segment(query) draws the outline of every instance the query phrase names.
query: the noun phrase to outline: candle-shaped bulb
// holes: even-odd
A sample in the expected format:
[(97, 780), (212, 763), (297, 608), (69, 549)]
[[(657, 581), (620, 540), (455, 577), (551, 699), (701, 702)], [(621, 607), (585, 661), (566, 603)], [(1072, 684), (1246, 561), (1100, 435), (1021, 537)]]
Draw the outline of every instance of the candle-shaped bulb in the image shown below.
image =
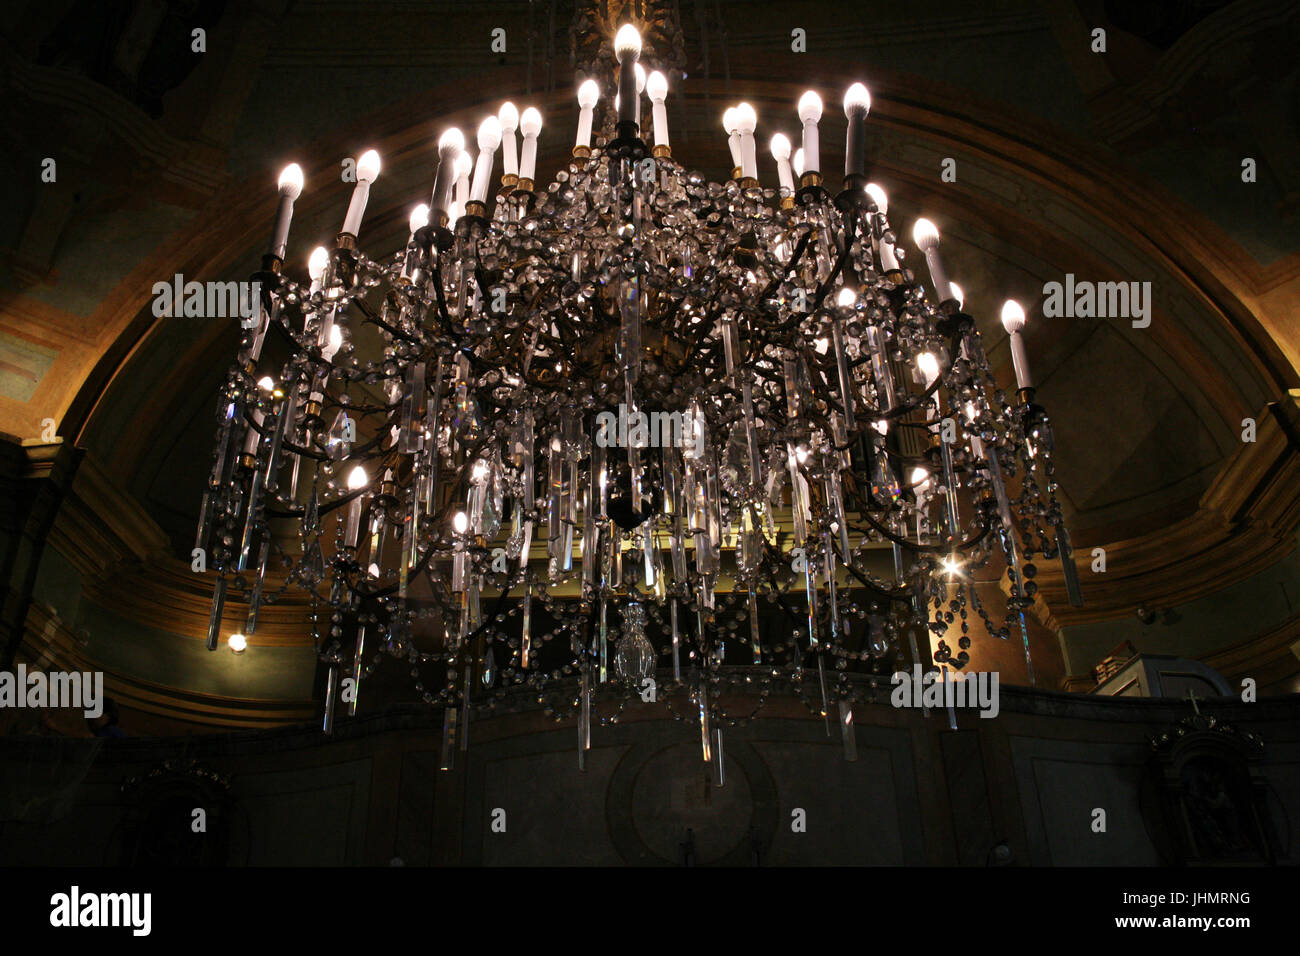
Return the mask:
[(1007, 300), (1002, 307), (1001, 316), (1001, 321), (1008, 334), (1022, 332), (1026, 321), (1025, 313), (1021, 305), (1014, 300)]
[(328, 265), (330, 256), (328, 250), (324, 247), (318, 245), (309, 256), (308, 265), (309, 276), (314, 286), (320, 282)]
[(291, 200), (295, 200), (300, 196), (304, 186), (304, 177), (301, 167), (296, 163), (291, 163), (282, 170), (278, 179), (278, 191), (282, 196), (286, 196)]
[(910, 475), (910, 483), (918, 496), (928, 488), (929, 484), (929, 471), (923, 467), (915, 467)]
[(428, 206), (424, 204), (420, 204), (412, 209), (408, 220), (409, 230), (412, 235), (428, 225), (430, 216), (430, 210)]
[(846, 286), (841, 288), (836, 300), (838, 306), (842, 308), (851, 308), (856, 304), (857, 296), (856, 291)]
[(847, 90), (844, 97), (844, 108), (846, 117), (852, 119), (856, 116), (864, 116), (868, 113), (871, 103), (871, 99), (868, 89), (861, 83), (854, 83)]
[(950, 282), (949, 287), (951, 291), (952, 298), (956, 300), (959, 311), (964, 305), (964, 293), (961, 287), (956, 282)]
[(631, 24), (625, 24), (617, 32), (614, 42), (616, 59), (622, 64), (629, 56), (635, 60), (640, 54), (642, 45), (639, 31)]
[(477, 132), (477, 141), (479, 149), (493, 151), (497, 149), (501, 142), (502, 136), (502, 130), (499, 118), (490, 115), (481, 122)]
[(521, 116), (520, 125), (520, 130), (524, 136), (536, 136), (540, 133), (543, 123), (541, 114), (535, 107), (528, 107)]
[(579, 87), (577, 91), (577, 97), (580, 108), (590, 110), (595, 106), (599, 98), (599, 86), (595, 80), (591, 79), (586, 79)]
[[(346, 547), (356, 548), (359, 542), (361, 513), (363, 504), (363, 495), (358, 494), (349, 504), (347, 515), (344, 543)], [(357, 492), (368, 484), (368, 477), (363, 467), (358, 464), (349, 474), (347, 480), (347, 487), (350, 492)]]
[(772, 137), (770, 144), (770, 150), (773, 157), (778, 163), (789, 160), (791, 155), (791, 144), (789, 139), (784, 134), (778, 133)]
[(356, 176), (358, 183), (373, 183), (378, 177), (381, 167), (380, 155), (373, 148), (363, 153), (357, 161), (356, 170)]
[(875, 183), (868, 183), (864, 188), (876, 206), (879, 213), (883, 214), (887, 214), (888, 210), (888, 200), (887, 195), (883, 189)]
[(916, 245), (923, 251), (927, 251), (936, 246), (939, 240), (939, 234), (935, 225), (929, 219), (921, 218), (916, 221), (913, 231), (913, 238)]
[(820, 97), (815, 91), (809, 90), (804, 93), (798, 102), (798, 114), (800, 121), (806, 124), (819, 122), (824, 108)]
[(728, 135), (736, 134), (739, 130), (737, 114), (737, 108), (730, 107), (724, 110), (722, 122), (724, 130)]
[(347, 486), (350, 491), (354, 491), (366, 486), (368, 482), (368, 476), (363, 466), (357, 465), (349, 474), (347, 480)]
[(458, 534), (464, 534), (468, 528), (468, 517), (465, 512), (457, 512), (453, 517), (453, 529)]
[(743, 134), (753, 134), (756, 128), (757, 118), (755, 109), (746, 102), (741, 102), (735, 109), (736, 128)]
[(653, 104), (664, 101), (667, 95), (668, 87), (666, 76), (660, 71), (656, 70), (650, 73), (646, 81), (645, 91)]
[(794, 151), (791, 161), (792, 168), (795, 176), (802, 176), (804, 169), (804, 151), (802, 147)]
[(275, 387), (275, 381), (269, 376), (265, 376), (258, 381), (258, 386), (264, 391), (268, 392), (273, 392)]

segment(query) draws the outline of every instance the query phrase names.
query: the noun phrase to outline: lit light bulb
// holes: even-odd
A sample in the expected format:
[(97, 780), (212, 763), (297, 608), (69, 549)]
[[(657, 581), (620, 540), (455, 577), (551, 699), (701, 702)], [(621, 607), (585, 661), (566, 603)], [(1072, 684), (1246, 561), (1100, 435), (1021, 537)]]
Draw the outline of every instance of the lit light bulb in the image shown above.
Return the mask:
[(342, 330), (337, 324), (330, 327), (328, 347), (323, 350), (323, 355), (326, 361), (330, 361), (339, 350), (343, 343)]
[(440, 160), (453, 160), (464, 151), (465, 142), (463, 133), (457, 127), (451, 127), (442, 134), (438, 143), (438, 151)]
[(871, 98), (867, 88), (861, 83), (854, 83), (847, 90), (844, 97), (844, 109), (847, 117), (852, 118), (859, 115), (866, 115), (870, 108)]
[(453, 525), (454, 531), (458, 534), (464, 534), (468, 528), (468, 516), (463, 512), (457, 512), (453, 517)]
[(665, 100), (668, 90), (668, 83), (665, 75), (657, 70), (650, 73), (646, 81), (646, 92), (652, 103), (658, 103)]
[(228, 639), (228, 645), (230, 650), (235, 654), (243, 653), (247, 647), (247, 639), (245, 635), (241, 633), (232, 633)]
[(961, 562), (954, 556), (949, 556), (942, 559), (942, 566), (945, 572), (951, 576), (959, 574), (961, 569)]
[(587, 79), (579, 87), (577, 93), (578, 105), (583, 109), (593, 109), (599, 98), (599, 86), (594, 79)]
[(326, 248), (317, 246), (311, 253), (308, 262), (308, 268), (309, 276), (313, 283), (319, 282), (322, 278), (329, 262), (329, 253)]
[(795, 176), (802, 176), (804, 169), (804, 152), (803, 148), (799, 148), (794, 152), (791, 163)]
[(921, 466), (913, 469), (910, 475), (910, 483), (915, 491), (919, 494), (925, 491), (929, 485), (929, 471)]
[(296, 163), (291, 163), (282, 170), (278, 179), (278, 191), (291, 199), (296, 200), (300, 195), (304, 186), (304, 177), (301, 167)]
[(950, 281), (949, 286), (953, 298), (957, 301), (958, 309), (962, 308), (964, 304), (964, 292), (958, 284)]
[(746, 102), (741, 102), (734, 110), (736, 127), (739, 132), (752, 134), (756, 130), (757, 119), (756, 112), (752, 106)]
[(627, 56), (639, 57), (642, 48), (640, 32), (631, 24), (625, 24), (617, 31), (614, 41), (615, 56), (621, 64)]
[(1026, 320), (1025, 312), (1019, 303), (1014, 300), (1007, 300), (1004, 304), (1001, 311), (1001, 321), (1004, 328), (1009, 334), (1019, 332), (1024, 328)]
[(502, 129), (499, 119), (494, 116), (488, 116), (481, 123), (477, 132), (478, 149), (495, 151), (499, 146), (502, 138)]
[(737, 113), (736, 107), (729, 107), (724, 111), (722, 121), (724, 130), (729, 136), (739, 132)]
[(921, 218), (916, 221), (913, 231), (913, 239), (918, 248), (926, 251), (938, 243), (939, 235), (937, 228), (929, 219)]
[(356, 162), (356, 177), (358, 182), (373, 183), (378, 177), (381, 167), (380, 155), (372, 149), (363, 153)]
[(518, 128), (519, 122), (519, 113), (513, 102), (507, 101), (499, 108), (498, 117), (503, 132), (508, 133), (512, 133)]
[(645, 68), (639, 62), (634, 65), (634, 74), (636, 82), (636, 91), (638, 96), (644, 92), (647, 78)]
[(799, 100), (797, 109), (800, 120), (805, 124), (818, 122), (822, 116), (823, 106), (821, 98), (815, 91), (809, 90), (804, 93)]
[(881, 214), (887, 214), (888, 210), (888, 200), (887, 195), (883, 189), (875, 183), (868, 183), (864, 188)]
[(258, 387), (267, 392), (272, 392), (275, 388), (275, 381), (269, 376), (265, 376), (258, 381)]
[(457, 155), (453, 166), (457, 179), (466, 178), (473, 167), (473, 160), (469, 153), (463, 151)]
[(357, 464), (349, 474), (347, 480), (347, 486), (350, 491), (354, 491), (365, 487), (368, 482), (368, 476), (363, 466)]
[(784, 134), (778, 133), (773, 136), (770, 145), (770, 150), (774, 160), (780, 162), (789, 160), (791, 153), (791, 144), (789, 139)]
[(932, 353), (924, 352), (917, 357), (917, 365), (925, 379), (927, 389), (939, 376), (940, 372), (940, 368), (938, 360)]
[(534, 107), (527, 107), (520, 118), (520, 130), (524, 136), (535, 136), (539, 134), (543, 125), (543, 121), (541, 113)]
[(411, 211), (408, 223), (410, 231), (413, 234), (426, 227), (429, 223), (430, 211), (429, 207), (424, 204), (419, 204)]

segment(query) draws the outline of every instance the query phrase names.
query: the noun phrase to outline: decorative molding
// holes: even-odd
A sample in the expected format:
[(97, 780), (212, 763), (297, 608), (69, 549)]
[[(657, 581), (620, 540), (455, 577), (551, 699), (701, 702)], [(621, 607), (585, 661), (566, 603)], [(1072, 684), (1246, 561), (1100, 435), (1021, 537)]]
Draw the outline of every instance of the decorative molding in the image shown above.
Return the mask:
[[(1256, 441), (1245, 443), (1227, 462), (1190, 516), (1152, 534), (1105, 544), (1106, 573), (1090, 574), (1091, 551), (1075, 547), (1085, 605), (1076, 609), (1068, 603), (1063, 575), (1058, 562), (1040, 561), (1034, 612), (1041, 623), (1055, 630), (1068, 625), (1086, 624), (1127, 615), (1141, 603), (1173, 607), (1200, 598), (1267, 569), (1295, 549), (1300, 520), (1300, 390), (1293, 390), (1286, 399), (1270, 404), (1257, 417)], [(1003, 591), (1009, 593), (1009, 583), (1003, 575)]]

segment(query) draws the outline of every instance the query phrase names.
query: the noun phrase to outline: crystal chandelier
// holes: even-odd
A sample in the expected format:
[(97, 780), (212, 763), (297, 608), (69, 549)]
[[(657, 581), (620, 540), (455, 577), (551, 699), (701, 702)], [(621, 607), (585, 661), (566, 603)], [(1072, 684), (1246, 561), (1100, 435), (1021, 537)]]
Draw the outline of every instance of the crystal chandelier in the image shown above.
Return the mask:
[[(226, 604), (247, 604), (246, 636), (255, 633), (260, 607), (300, 590), (326, 674), (325, 731), (341, 707), (355, 714), (360, 684), (388, 657), (410, 672), (417, 694), (444, 711), (444, 767), (467, 745), (470, 716), (521, 686), (557, 721), (577, 719), (580, 760), (595, 723), (615, 721), (627, 700), (654, 700), (698, 724), (706, 760), (721, 730), (753, 715), (724, 707), (723, 694), (739, 682), (757, 686), (759, 708), (776, 683), (787, 681), (816, 714), (846, 717), (861, 685), (848, 677), (930, 657), (947, 673), (968, 665), (972, 628), (1023, 644), (1032, 682), (1024, 610), (1034, 602), (1035, 559), (1061, 559), (1072, 601), (1078, 590), (1053, 474), (1051, 425), (1035, 397), (1021, 335), (1025, 311), (1011, 300), (1003, 308), (1019, 388), (1010, 399), (996, 385), (977, 329), (941, 264), (936, 227), (922, 218), (913, 231), (934, 291), (928, 297), (888, 219), (887, 195), (864, 176), (868, 90), (854, 83), (843, 98), (848, 130), (843, 188), (828, 192), (817, 138), (823, 103), (813, 91), (798, 100), (802, 150), (779, 133), (770, 140), (779, 189), (759, 183), (755, 110), (742, 102), (723, 118), (735, 169), (729, 183), (710, 182), (675, 161), (668, 136), (666, 76), (642, 69), (638, 31), (621, 28), (610, 64), (581, 84), (573, 160), (543, 189), (534, 182), (541, 113), (507, 104), (480, 125), (473, 161), (458, 129), (442, 132), (431, 201), (413, 210), (406, 247), (383, 262), (363, 255), (356, 240), (381, 161), (372, 150), (357, 160), (355, 190), (334, 249), (312, 252), (305, 285), (283, 272), (293, 205), (304, 183), (297, 165), (284, 170), (271, 250), (259, 274), (262, 309), (247, 325), (218, 406), (218, 436), (196, 542), (218, 571), (206, 646), (215, 650)], [(990, 564), (1009, 579), (1006, 614), (992, 615), (976, 595), (971, 572)], [(283, 362), (263, 356), (268, 337), (288, 347)], [(491, 190), (497, 151), (505, 173)]]

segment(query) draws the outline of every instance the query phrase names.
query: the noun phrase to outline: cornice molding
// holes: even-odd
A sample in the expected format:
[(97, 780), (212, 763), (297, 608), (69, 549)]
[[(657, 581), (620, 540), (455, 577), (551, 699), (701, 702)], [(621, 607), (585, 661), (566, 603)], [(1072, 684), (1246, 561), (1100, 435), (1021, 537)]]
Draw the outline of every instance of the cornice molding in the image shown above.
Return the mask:
[[(1105, 544), (1106, 572), (1091, 573), (1092, 549), (1075, 548), (1085, 606), (1076, 608), (1069, 604), (1059, 563), (1040, 561), (1034, 612), (1041, 623), (1057, 631), (1064, 626), (1092, 623), (1128, 615), (1141, 603), (1168, 607), (1188, 603), (1265, 570), (1294, 550), (1300, 522), (1300, 390), (1293, 390), (1286, 399), (1270, 404), (1257, 417), (1256, 441), (1246, 443), (1227, 461), (1191, 516), (1150, 534)], [(1011, 588), (1004, 574), (1002, 589), (1008, 594)]]

